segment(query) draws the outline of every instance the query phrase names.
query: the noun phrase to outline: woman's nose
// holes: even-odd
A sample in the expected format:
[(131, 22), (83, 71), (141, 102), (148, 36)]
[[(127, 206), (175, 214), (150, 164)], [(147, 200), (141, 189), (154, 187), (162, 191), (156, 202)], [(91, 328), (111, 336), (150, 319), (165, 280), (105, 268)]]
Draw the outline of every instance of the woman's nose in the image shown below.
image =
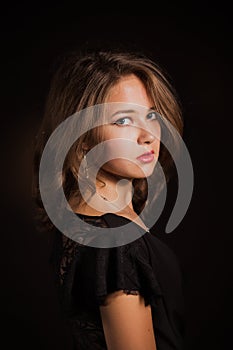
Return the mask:
[(139, 133), (137, 141), (139, 145), (146, 144), (151, 144), (155, 139), (156, 138), (155, 135), (154, 135), (148, 130), (139, 128)]

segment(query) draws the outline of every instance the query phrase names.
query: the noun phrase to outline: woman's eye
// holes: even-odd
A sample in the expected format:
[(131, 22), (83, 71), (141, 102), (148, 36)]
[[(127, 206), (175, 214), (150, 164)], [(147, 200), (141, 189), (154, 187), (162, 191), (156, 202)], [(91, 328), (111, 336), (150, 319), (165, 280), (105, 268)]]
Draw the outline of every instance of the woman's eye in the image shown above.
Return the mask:
[(146, 118), (149, 120), (157, 120), (157, 116), (156, 112), (151, 112), (147, 114)]
[(115, 122), (114, 123), (114, 124), (119, 125), (129, 125), (131, 123), (131, 119), (128, 117), (124, 117), (119, 119)]

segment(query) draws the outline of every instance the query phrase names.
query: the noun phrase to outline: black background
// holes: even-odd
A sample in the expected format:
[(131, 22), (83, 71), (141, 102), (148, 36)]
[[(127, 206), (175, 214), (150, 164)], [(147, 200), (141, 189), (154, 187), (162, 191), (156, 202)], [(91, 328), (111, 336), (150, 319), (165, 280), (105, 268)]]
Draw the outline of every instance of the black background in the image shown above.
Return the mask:
[(31, 214), (30, 195), (30, 154), (32, 141), (42, 114), (54, 61), (64, 51), (85, 45), (101, 47), (122, 46), (141, 50), (149, 54), (168, 72), (181, 100), (185, 122), (184, 139), (189, 150), (194, 168), (194, 190), (192, 200), (184, 219), (171, 235), (159, 234), (175, 251), (179, 258), (186, 278), (185, 296), (187, 317), (186, 350), (212, 349), (232, 349), (233, 316), (232, 255), (231, 198), (230, 193), (232, 157), (229, 153), (231, 142), (232, 96), (232, 21), (230, 7), (223, 2), (209, 5), (195, 3), (162, 5), (158, 3), (133, 5), (138, 11), (138, 15), (116, 2), (109, 11), (104, 6), (87, 4), (86, 11), (80, 9), (77, 3), (71, 4), (11, 3), (1, 8), (1, 57), (3, 61), (1, 68), (2, 101), (1, 106), (1, 136), (3, 154), (1, 172), (2, 182), (1, 258), (1, 302), (2, 332), (6, 350), (22, 346), (26, 349), (43, 350), (51, 349), (68, 350), (48, 260), (50, 249), (49, 237), (35, 230)]

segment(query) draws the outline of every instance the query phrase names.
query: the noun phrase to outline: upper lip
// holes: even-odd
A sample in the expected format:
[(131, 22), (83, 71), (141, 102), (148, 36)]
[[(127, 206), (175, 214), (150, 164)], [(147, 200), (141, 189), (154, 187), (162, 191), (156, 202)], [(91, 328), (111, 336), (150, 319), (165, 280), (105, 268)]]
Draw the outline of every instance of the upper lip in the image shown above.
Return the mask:
[(154, 150), (149, 150), (151, 151), (148, 151), (136, 158), (138, 158), (146, 156), (153, 154), (154, 154)]

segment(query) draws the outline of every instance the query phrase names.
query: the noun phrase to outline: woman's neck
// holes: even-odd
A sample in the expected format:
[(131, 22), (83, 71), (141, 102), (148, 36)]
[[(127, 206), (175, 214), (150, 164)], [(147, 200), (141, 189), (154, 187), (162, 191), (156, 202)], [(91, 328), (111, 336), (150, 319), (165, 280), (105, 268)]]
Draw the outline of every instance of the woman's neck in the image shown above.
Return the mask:
[(133, 208), (132, 202), (133, 190), (132, 179), (124, 179), (116, 176), (116, 175), (104, 172), (105, 171), (99, 171), (96, 183), (96, 194), (106, 201), (110, 203), (120, 209), (127, 207)]
[[(72, 206), (72, 209), (76, 212), (88, 215), (101, 215), (110, 212), (125, 216), (132, 216), (137, 214), (134, 211), (132, 203), (133, 191), (132, 179), (126, 179), (120, 178), (113, 174), (100, 170), (97, 177), (95, 184), (95, 192), (87, 190), (81, 202), (78, 207)], [(93, 184), (95, 179), (92, 179)]]
[(100, 216), (107, 213), (114, 213), (120, 216), (125, 217), (136, 223), (146, 230), (148, 229), (134, 210), (132, 205), (133, 189), (132, 180), (119, 178), (114, 175), (104, 173), (103, 171), (98, 173), (98, 179), (96, 182), (96, 191), (93, 195), (89, 196), (87, 200), (82, 202), (77, 208), (73, 209), (75, 212), (86, 215), (95, 216)]

